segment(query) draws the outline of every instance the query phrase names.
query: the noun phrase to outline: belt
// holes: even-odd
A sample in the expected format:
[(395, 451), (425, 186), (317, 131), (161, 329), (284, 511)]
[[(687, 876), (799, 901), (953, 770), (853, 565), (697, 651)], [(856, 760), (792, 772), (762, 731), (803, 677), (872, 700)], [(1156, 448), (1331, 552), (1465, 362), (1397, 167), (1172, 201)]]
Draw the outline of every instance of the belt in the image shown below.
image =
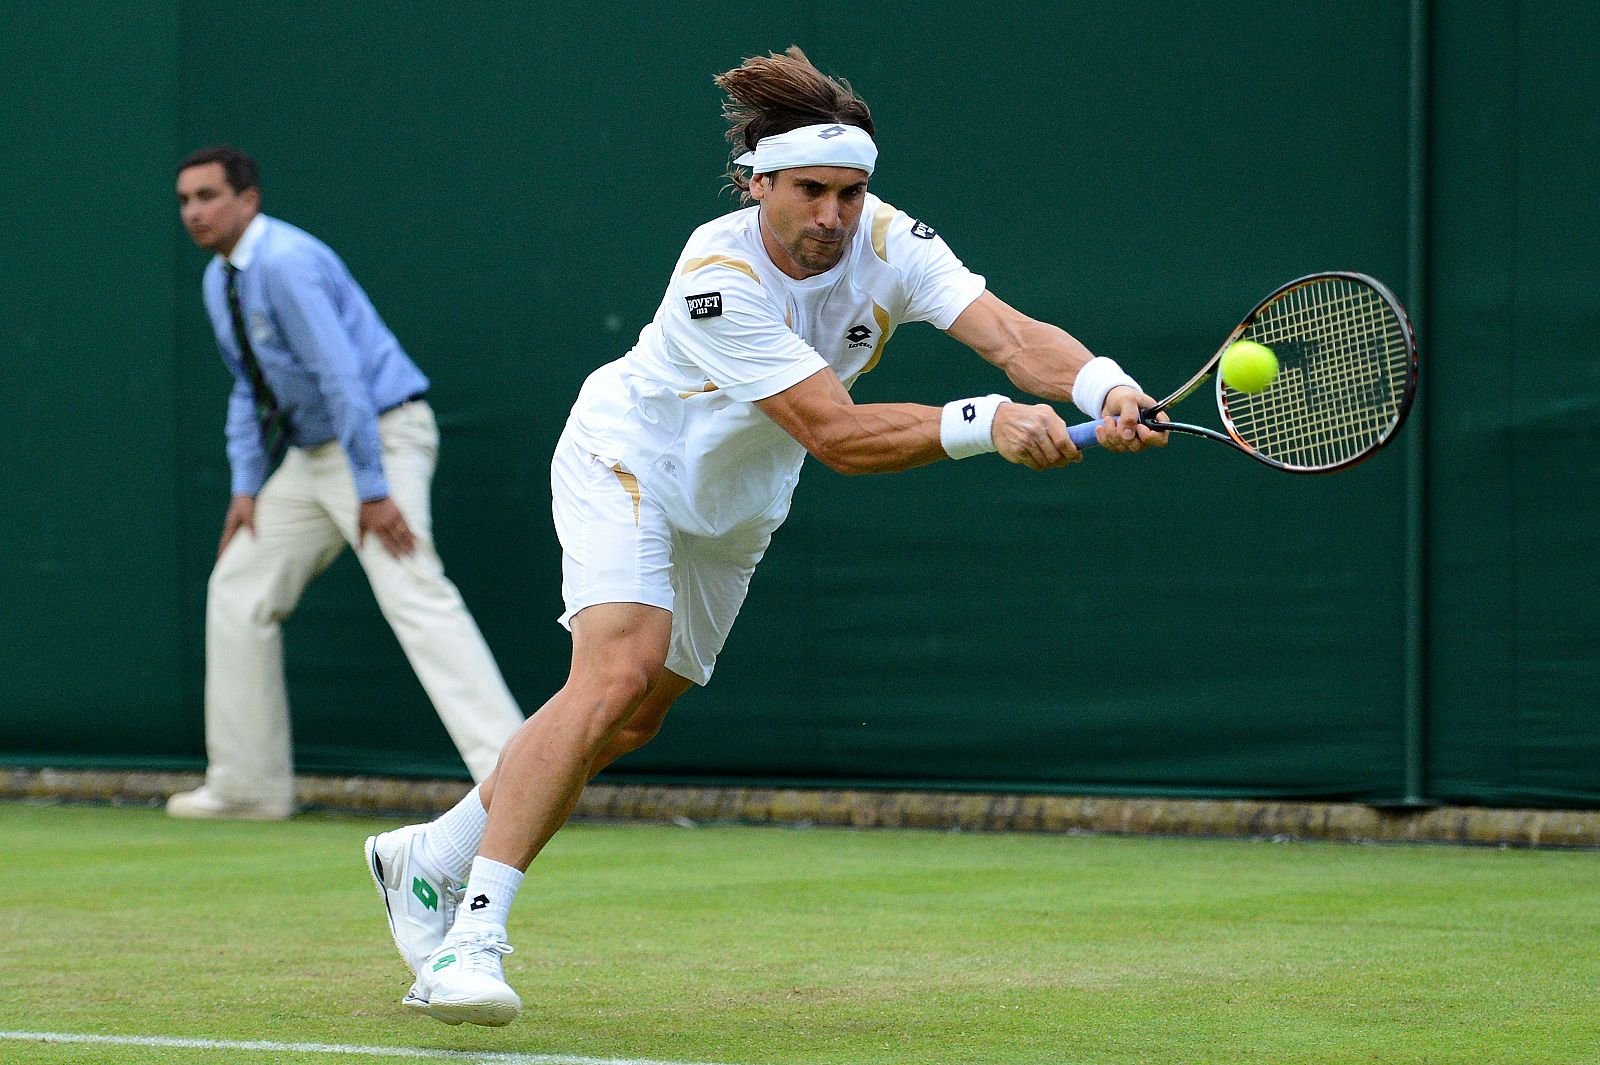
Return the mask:
[(406, 398), (386, 407), (380, 409), (377, 413), (381, 416), (408, 404), (420, 401), (426, 398), (426, 391), (422, 391), (411, 395)]

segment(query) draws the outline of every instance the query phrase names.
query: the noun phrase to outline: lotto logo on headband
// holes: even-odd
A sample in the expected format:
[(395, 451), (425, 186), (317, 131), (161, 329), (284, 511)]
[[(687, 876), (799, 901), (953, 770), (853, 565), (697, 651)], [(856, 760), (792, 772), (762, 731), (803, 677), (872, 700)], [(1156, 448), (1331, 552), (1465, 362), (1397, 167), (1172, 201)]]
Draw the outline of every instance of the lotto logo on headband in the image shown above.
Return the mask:
[(786, 169), (814, 166), (835, 166), (859, 169), (871, 176), (876, 166), (877, 148), (868, 133), (861, 128), (843, 123), (809, 125), (760, 139), (753, 149), (733, 159), (734, 165), (751, 167), (755, 174), (764, 174)]
[(721, 292), (712, 292), (703, 294), (684, 296), (690, 319), (700, 319), (721, 316), (723, 312)]

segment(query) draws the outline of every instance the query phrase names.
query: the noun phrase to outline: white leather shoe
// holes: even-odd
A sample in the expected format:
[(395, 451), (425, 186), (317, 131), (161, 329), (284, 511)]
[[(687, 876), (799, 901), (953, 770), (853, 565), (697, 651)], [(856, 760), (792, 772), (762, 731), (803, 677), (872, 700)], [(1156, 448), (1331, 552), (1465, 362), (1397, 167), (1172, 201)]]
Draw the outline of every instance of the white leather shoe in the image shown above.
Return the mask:
[(367, 838), (365, 845), (367, 865), (384, 903), (392, 937), (401, 956), (414, 975), (440, 945), (453, 923), (461, 893), (461, 887), (430, 869), (417, 856), (427, 825), (412, 825)]
[(487, 1026), (504, 1026), (515, 1020), (521, 1011), (521, 998), (504, 981), (502, 957), (514, 951), (502, 934), (475, 931), (467, 933), (453, 932), (422, 966), (416, 983), (403, 1000), (403, 1004), (450, 1025), (469, 1023)]
[(167, 813), (174, 818), (269, 821), (289, 819), (295, 815), (294, 803), (283, 804), (235, 802), (218, 797), (203, 785), (197, 789), (172, 795), (167, 802)]

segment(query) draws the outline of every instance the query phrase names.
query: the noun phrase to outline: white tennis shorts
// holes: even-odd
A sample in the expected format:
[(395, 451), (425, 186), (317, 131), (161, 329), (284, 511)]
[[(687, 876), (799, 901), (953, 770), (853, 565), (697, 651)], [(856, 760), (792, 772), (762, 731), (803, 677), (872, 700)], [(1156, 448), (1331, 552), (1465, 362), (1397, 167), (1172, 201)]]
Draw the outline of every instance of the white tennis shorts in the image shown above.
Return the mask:
[(562, 592), (566, 609), (558, 621), (570, 630), (572, 617), (588, 606), (616, 602), (642, 603), (671, 611), (672, 628), (666, 668), (701, 686), (707, 682), (748, 591), (750, 579), (780, 521), (767, 521), (712, 538), (689, 534), (673, 527), (660, 507), (642, 492), (631, 473), (590, 453), (563, 433), (552, 461), (552, 509), (563, 556)]

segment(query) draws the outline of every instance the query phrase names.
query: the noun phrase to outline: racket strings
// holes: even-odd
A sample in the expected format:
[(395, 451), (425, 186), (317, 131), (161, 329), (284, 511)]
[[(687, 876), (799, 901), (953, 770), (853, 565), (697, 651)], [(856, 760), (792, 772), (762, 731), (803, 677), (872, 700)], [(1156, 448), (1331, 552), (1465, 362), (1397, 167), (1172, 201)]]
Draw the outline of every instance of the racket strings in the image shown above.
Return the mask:
[(1306, 468), (1332, 467), (1348, 462), (1381, 443), (1399, 422), (1409, 388), (1410, 357), (1403, 326), (1385, 299), (1367, 285), (1341, 278), (1324, 278), (1288, 291), (1259, 310), (1242, 336), (1273, 348), (1280, 360), (1280, 373), (1265, 390), (1251, 395), (1223, 386), (1223, 413), (1240, 439), (1264, 456), (1288, 465)]
[[(1281, 459), (1299, 458), (1302, 464), (1326, 465), (1349, 457), (1348, 448), (1363, 449), (1388, 425), (1384, 391), (1389, 382), (1373, 361), (1370, 339), (1383, 329), (1386, 309), (1380, 300), (1342, 297), (1324, 302), (1318, 315), (1300, 292), (1293, 312), (1262, 332), (1273, 339), (1267, 344), (1285, 349), (1286, 354), (1299, 354), (1298, 380), (1293, 371), (1285, 379), (1288, 388), (1289, 405), (1283, 403), (1284, 396), (1276, 397), (1279, 420), (1263, 421), (1262, 448), (1275, 451)], [(1318, 355), (1307, 358), (1303, 352), (1314, 347)]]

